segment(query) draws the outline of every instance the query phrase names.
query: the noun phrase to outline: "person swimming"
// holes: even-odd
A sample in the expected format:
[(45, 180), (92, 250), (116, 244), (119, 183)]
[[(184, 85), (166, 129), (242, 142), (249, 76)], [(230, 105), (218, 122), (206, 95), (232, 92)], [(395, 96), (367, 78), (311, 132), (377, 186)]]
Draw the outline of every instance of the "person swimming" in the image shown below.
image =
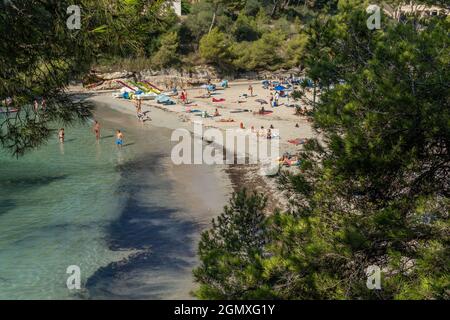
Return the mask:
[(124, 137), (122, 132), (119, 130), (117, 130), (116, 135), (116, 144), (118, 147), (122, 147), (123, 145), (123, 137)]

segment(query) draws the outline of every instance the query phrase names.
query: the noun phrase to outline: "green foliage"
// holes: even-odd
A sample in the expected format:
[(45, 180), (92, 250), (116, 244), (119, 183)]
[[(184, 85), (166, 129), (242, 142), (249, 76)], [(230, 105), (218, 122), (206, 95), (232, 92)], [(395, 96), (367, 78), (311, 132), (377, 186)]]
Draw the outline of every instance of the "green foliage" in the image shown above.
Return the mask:
[(233, 34), (237, 42), (246, 41), (256, 41), (259, 37), (259, 33), (255, 21), (249, 17), (243, 14), (240, 14), (237, 19), (232, 28)]
[(229, 69), (231, 65), (233, 58), (233, 53), (231, 49), (232, 41), (226, 34), (222, 32), (216, 26), (210, 33), (206, 35), (200, 40), (200, 44), (199, 51), (202, 58), (208, 63), (210, 63), (224, 70)]
[(289, 67), (297, 67), (303, 64), (303, 60), (306, 55), (306, 47), (308, 40), (307, 35), (301, 33), (296, 35), (288, 41), (287, 45), (286, 54), (287, 58), (286, 65)]
[(194, 278), (202, 285), (195, 293), (198, 298), (228, 299), (237, 299), (258, 298), (266, 294), (266, 288), (261, 281), (261, 258), (263, 254), (263, 248), (266, 241), (265, 218), (264, 211), (267, 200), (264, 196), (257, 194), (247, 194), (246, 189), (234, 194), (229, 205), (224, 208), (224, 212), (213, 223), (212, 229), (203, 233), (199, 246), (199, 253), (202, 263), (194, 272)]
[(173, 66), (179, 64), (180, 58), (177, 52), (179, 47), (179, 43), (178, 34), (175, 32), (171, 32), (164, 35), (161, 40), (161, 46), (157, 53), (154, 56), (152, 60), (155, 66), (159, 68), (165, 68)]
[[(267, 239), (262, 249), (265, 254), (258, 259), (239, 265), (240, 270), (257, 270), (251, 275), (264, 290), (257, 293), (259, 298), (300, 299), (449, 299), (450, 275), (450, 187), (449, 180), (450, 156), (449, 55), (449, 19), (434, 18), (421, 21), (420, 29), (413, 19), (398, 23), (385, 18), (382, 30), (372, 31), (367, 29), (365, 7), (342, 2), (336, 15), (322, 15), (307, 31), (308, 37), (303, 58), (308, 77), (314, 80), (322, 89), (313, 114), (314, 125), (321, 133), (321, 139), (308, 142), (302, 155), (301, 172), (285, 173), (280, 178), (281, 186), (289, 198), (292, 209), (287, 213), (276, 213), (268, 218), (265, 225)], [(381, 290), (368, 290), (366, 270), (373, 264), (382, 269)], [(247, 289), (243, 294), (235, 294), (232, 298), (247, 298), (255, 292), (254, 281), (244, 282), (241, 276), (238, 287)], [(237, 271), (230, 268), (224, 273), (218, 269), (214, 271), (218, 279)], [(202, 298), (227, 297), (219, 295), (210, 295), (205, 290)], [(254, 63), (249, 53), (248, 63)]]
[(243, 42), (235, 45), (234, 50), (235, 54), (238, 58), (233, 62), (238, 69), (245, 70), (275, 70), (281, 67), (283, 63), (281, 44), (283, 43), (285, 36), (283, 32), (277, 30), (271, 31), (273, 32), (263, 34), (260, 40), (252, 42)]
[[(143, 1), (93, 1), (89, 0), (69, 1), (54, 1), (18, 0), (11, 2), (0, 2), (0, 30), (2, 37), (0, 44), (0, 104), (2, 108), (21, 109), (16, 113), (4, 114), (0, 115), (0, 143), (2, 147), (7, 148), (16, 156), (21, 155), (27, 150), (38, 147), (48, 139), (52, 132), (51, 125), (57, 121), (69, 124), (77, 120), (84, 121), (91, 113), (91, 108), (87, 104), (74, 102), (65, 94), (65, 89), (71, 80), (80, 79), (97, 59), (114, 56), (136, 54), (140, 52), (141, 45), (155, 13), (159, 11), (162, 1), (151, 2)], [(78, 4), (82, 9), (80, 30), (70, 30), (66, 25), (68, 6)], [(35, 111), (32, 105), (34, 100), (46, 99), (46, 110)], [(6, 98), (11, 98), (11, 103), (4, 102)]]

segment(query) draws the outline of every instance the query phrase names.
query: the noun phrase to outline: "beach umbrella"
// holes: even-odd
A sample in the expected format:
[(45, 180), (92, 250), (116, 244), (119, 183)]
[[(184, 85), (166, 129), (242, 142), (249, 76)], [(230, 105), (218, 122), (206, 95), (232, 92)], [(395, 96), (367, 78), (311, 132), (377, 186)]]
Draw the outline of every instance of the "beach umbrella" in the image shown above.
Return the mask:
[(286, 89), (287, 88), (281, 85), (279, 85), (275, 87), (274, 90), (277, 91), (285, 91)]
[(254, 101), (257, 102), (261, 104), (261, 105), (266, 104), (268, 104), (268, 102), (262, 99), (258, 99)]

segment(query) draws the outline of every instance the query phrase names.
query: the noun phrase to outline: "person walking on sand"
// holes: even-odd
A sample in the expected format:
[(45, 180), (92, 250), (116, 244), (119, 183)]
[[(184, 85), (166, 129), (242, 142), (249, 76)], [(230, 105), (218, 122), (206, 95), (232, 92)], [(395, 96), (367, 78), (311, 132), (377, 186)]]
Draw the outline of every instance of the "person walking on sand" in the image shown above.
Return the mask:
[(116, 133), (116, 145), (120, 148), (124, 147), (123, 146), (123, 140), (124, 136), (122, 132), (119, 130), (117, 130)]
[(253, 86), (250, 84), (248, 88), (249, 93), (250, 91), (250, 96), (253, 97)]
[(59, 131), (58, 135), (59, 139), (60, 144), (61, 143), (64, 143), (65, 135), (64, 128), (61, 128)]
[(279, 99), (280, 95), (279, 92), (276, 92), (275, 97), (275, 106), (277, 106), (278, 108), (279, 103)]
[(95, 134), (97, 142), (100, 138), (100, 125), (98, 121), (96, 120), (95, 120), (93, 128), (94, 134), (95, 132)]

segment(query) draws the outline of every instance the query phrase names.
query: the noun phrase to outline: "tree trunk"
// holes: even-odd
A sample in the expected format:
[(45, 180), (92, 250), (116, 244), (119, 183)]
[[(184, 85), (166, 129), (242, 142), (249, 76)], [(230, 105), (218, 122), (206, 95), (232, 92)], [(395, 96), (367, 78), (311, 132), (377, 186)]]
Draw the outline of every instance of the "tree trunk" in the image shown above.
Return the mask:
[(208, 33), (208, 34), (211, 33), (212, 30), (215, 24), (218, 8), (218, 4), (216, 4), (214, 11), (213, 16), (210, 27)]
[(276, 2), (275, 0), (275, 3), (271, 13), (270, 17), (273, 18), (276, 12), (278, 5), (280, 1), (281, 0), (277, 0)]

